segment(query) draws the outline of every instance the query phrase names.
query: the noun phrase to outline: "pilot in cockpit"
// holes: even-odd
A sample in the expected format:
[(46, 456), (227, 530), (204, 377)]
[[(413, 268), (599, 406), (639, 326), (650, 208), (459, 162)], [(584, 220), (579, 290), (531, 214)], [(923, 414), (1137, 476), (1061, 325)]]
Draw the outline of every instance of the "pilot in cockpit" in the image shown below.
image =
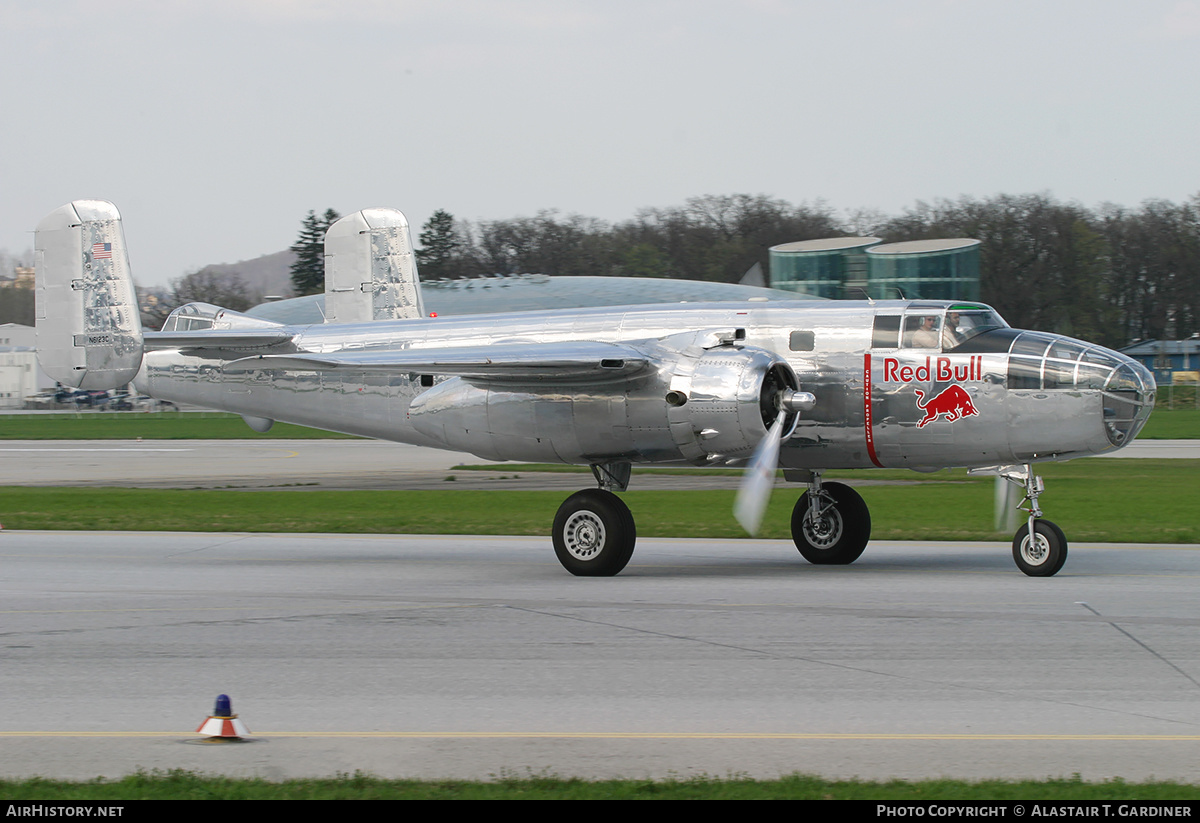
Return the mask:
[(937, 316), (922, 316), (919, 328), (913, 333), (912, 340), (912, 346), (918, 348), (937, 348), (939, 344), (940, 340), (937, 327)]
[(942, 342), (943, 350), (950, 350), (959, 344), (963, 339), (963, 335), (959, 329), (960, 317), (960, 313), (951, 311), (947, 314), (942, 333)]

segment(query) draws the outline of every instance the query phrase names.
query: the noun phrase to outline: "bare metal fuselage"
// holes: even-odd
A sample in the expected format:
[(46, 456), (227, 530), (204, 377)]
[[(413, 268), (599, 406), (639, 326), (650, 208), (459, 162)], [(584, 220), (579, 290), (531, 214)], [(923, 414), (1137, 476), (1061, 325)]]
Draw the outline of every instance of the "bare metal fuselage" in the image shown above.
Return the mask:
[[(677, 357), (655, 349), (655, 341), (713, 329), (745, 330), (731, 350), (763, 350), (787, 361), (803, 389), (818, 398), (814, 407), (801, 415), (780, 453), (784, 468), (810, 468), (990, 466), (1104, 453), (1130, 441), (1149, 414), (1154, 384), (1139, 364), (1107, 349), (1051, 335), (1006, 329), (988, 344), (953, 349), (882, 346), (871, 335), (877, 316), (946, 311), (948, 304), (905, 302), (798, 303), (669, 305), (318, 325), (291, 329), (293, 351), (320, 353), (504, 346), (595, 341), (644, 345), (657, 367), (622, 381), (566, 385), (535, 380), (501, 386), (415, 372), (270, 368), (229, 371), (225, 366), (248, 353), (197, 349), (147, 351), (135, 386), (157, 398), (382, 439), (470, 452), (489, 459), (582, 463), (612, 461), (708, 464), (740, 462), (750, 455), (747, 448), (706, 449), (700, 432), (663, 413), (663, 397), (681, 377)], [(751, 387), (706, 384), (698, 368), (689, 373), (689, 402), (694, 406), (707, 397), (713, 409)], [(1113, 427), (1114, 407), (1132, 396), (1136, 406), (1124, 427)], [(765, 434), (766, 422), (747, 422), (738, 419), (750, 448)]]

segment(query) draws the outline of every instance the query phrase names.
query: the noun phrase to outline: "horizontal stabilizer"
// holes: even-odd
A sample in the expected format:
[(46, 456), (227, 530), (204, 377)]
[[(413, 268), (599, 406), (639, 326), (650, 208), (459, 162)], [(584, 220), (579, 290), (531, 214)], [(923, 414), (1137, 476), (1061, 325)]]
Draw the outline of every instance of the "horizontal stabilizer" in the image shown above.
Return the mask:
[(296, 371), (342, 370), (460, 376), (476, 382), (591, 382), (623, 379), (647, 369), (651, 359), (643, 352), (631, 346), (596, 342), (546, 343), (492, 345), (485, 347), (466, 347), (365, 351), (346, 351), (316, 354), (266, 355), (238, 360), (225, 365), (225, 372), (276, 369)]

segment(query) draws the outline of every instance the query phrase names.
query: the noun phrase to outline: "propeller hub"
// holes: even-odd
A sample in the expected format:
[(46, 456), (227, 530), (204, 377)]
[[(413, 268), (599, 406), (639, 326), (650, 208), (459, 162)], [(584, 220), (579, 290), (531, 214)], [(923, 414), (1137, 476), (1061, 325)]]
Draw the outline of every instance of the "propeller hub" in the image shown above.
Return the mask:
[(809, 392), (799, 391), (789, 388), (783, 388), (775, 394), (775, 401), (777, 410), (792, 413), (807, 412), (815, 406), (816, 400), (815, 395)]

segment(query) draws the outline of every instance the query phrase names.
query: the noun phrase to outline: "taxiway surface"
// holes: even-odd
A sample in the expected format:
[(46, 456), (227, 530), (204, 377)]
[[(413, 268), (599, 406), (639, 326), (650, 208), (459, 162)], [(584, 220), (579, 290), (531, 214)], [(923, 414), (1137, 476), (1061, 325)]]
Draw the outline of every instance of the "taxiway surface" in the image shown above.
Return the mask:
[[(641, 540), (630, 567), (618, 578), (574, 579), (560, 568), (546, 539), (494, 537), (5, 532), (0, 533), (0, 695), (0, 775), (82, 778), (173, 768), (272, 778), (364, 771), (386, 776), (481, 778), (546, 773), (589, 777), (814, 773), (832, 777), (1156, 777), (1200, 781), (1200, 551), (1195, 546), (1072, 546), (1069, 565), (1054, 579), (1030, 579), (1015, 572), (1007, 545), (875, 542), (852, 567), (805, 565), (788, 541)], [(224, 691), (256, 742), (219, 746), (195, 744), (194, 730)]]

